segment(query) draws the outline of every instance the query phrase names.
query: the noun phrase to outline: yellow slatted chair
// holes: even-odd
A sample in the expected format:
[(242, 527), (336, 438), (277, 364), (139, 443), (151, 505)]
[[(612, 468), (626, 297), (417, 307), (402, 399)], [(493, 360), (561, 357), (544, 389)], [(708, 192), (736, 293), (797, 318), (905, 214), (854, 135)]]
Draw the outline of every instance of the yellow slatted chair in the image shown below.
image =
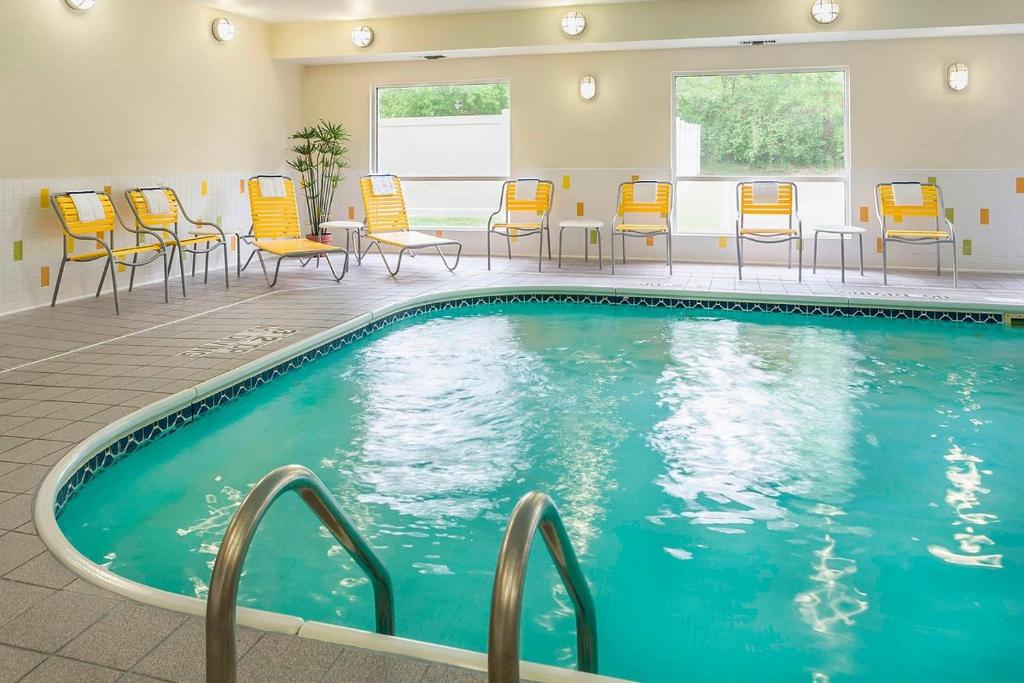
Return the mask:
[[(134, 215), (138, 227), (162, 233), (166, 243), (170, 248), (170, 259), (172, 263), (177, 252), (181, 280), (182, 296), (187, 297), (185, 276), (184, 253), (192, 253), (192, 275), (195, 276), (197, 255), (205, 255), (204, 284), (208, 282), (210, 253), (218, 249), (223, 249), (225, 286), (229, 288), (228, 239), (220, 226), (213, 222), (190, 219), (173, 187), (158, 186), (125, 190), (125, 198)], [(150, 197), (162, 193), (167, 207), (150, 207)], [(194, 227), (187, 237), (182, 237), (179, 231), (182, 221)]]
[[(116, 274), (119, 267), (131, 268), (133, 276), (136, 268), (144, 266), (162, 257), (164, 261), (163, 267), (165, 303), (168, 302), (168, 254), (166, 244), (160, 234), (143, 228), (137, 229), (128, 226), (122, 219), (108, 194), (104, 192), (83, 191), (51, 194), (50, 202), (65, 233), (62, 258), (51, 301), (51, 307), (55, 306), (66, 264), (73, 262), (106, 261), (96, 294), (98, 298), (109, 271), (116, 313), (120, 313)], [(104, 217), (93, 220), (81, 220), (75, 198), (81, 201), (98, 202)], [(135, 235), (136, 245), (127, 247), (115, 247), (115, 234), (119, 225), (128, 232)], [(74, 251), (74, 246), (78, 241), (90, 242), (93, 250), (82, 252)], [(148, 257), (140, 262), (137, 257), (144, 254)], [(133, 286), (134, 276), (128, 290)]]
[(671, 183), (658, 181), (637, 180), (619, 184), (616, 211), (612, 219), (611, 252), (612, 273), (615, 273), (615, 239), (617, 235), (621, 236), (622, 244), (622, 262), (626, 263), (625, 254), (626, 237), (652, 238), (658, 235), (664, 235), (666, 239), (666, 254), (667, 264), (671, 275), (673, 271), (672, 240), (673, 210), (673, 189)]
[[(770, 201), (762, 201), (763, 197), (757, 195), (754, 182), (742, 182), (737, 185), (737, 208), (736, 231), (737, 259), (739, 277), (742, 281), (743, 267), (743, 241), (751, 241), (761, 243), (786, 243), (788, 247), (788, 267), (792, 268), (792, 249), (795, 241), (798, 246), (798, 280), (802, 282), (802, 222), (799, 215), (797, 186), (791, 182), (765, 182), (776, 190)], [(747, 225), (747, 218), (764, 216), (785, 218), (787, 224), (773, 227), (751, 227)]]
[[(493, 213), (488, 220), (487, 246), (488, 270), (491, 265), (491, 235), (496, 234), (506, 238), (508, 250), (508, 259), (512, 258), (511, 242), (513, 238), (539, 235), (538, 271), (541, 271), (543, 258), (544, 234), (547, 233), (548, 258), (551, 259), (551, 242), (549, 222), (554, 192), (554, 182), (532, 178), (524, 178), (503, 182), (501, 197), (498, 210)], [(532, 197), (518, 198), (517, 193), (521, 183), (535, 184), (536, 190)], [(495, 222), (499, 217), (503, 217), (503, 221)], [(515, 222), (520, 216), (524, 220)]]
[[(240, 247), (237, 256), (238, 275), (249, 265), (254, 255), (258, 258), (269, 286), (273, 287), (277, 282), (281, 265), (285, 258), (297, 258), (305, 262), (314, 258), (324, 258), (327, 263), (336, 282), (340, 282), (348, 271), (349, 252), (340, 246), (326, 245), (303, 237), (299, 215), (294, 183), (291, 179), (284, 176), (261, 175), (250, 178), (248, 182), (248, 191), (252, 220), (252, 227), (249, 234), (240, 239), (240, 246), (243, 242), (253, 247), (253, 253), (248, 256), (245, 266), (241, 265)], [(280, 196), (268, 195), (264, 197), (261, 180), (269, 186), (277, 182), (281, 184), (283, 192)], [(273, 279), (269, 274), (263, 257), (264, 253), (278, 257)], [(344, 254), (344, 264), (339, 275), (330, 259), (330, 254)]]
[[(360, 255), (360, 259), (375, 245), (390, 275), (394, 278), (400, 270), (403, 256), (407, 251), (414, 255), (418, 250), (435, 249), (448, 271), (455, 271), (461, 258), (462, 245), (459, 241), (410, 230), (408, 216), (400, 179), (396, 176), (388, 174), (375, 174), (360, 178), (360, 187), (365, 212), (364, 231), (369, 243)], [(399, 249), (396, 267), (392, 269), (388, 262), (381, 245), (393, 247)], [(450, 264), (440, 248), (444, 246), (456, 246), (457, 250), (454, 264)]]
[[(876, 187), (876, 208), (881, 228), (883, 263), (883, 283), (887, 285), (887, 246), (889, 242), (917, 245), (936, 245), (936, 273), (941, 276), (941, 245), (948, 244), (952, 245), (953, 261), (953, 287), (958, 287), (957, 238), (954, 223), (946, 215), (941, 188), (934, 184), (889, 182), (880, 184)], [(921, 199), (919, 204), (898, 204), (894, 186), (905, 185), (913, 193), (919, 186)], [(897, 226), (907, 218), (933, 219), (926, 223), (934, 222), (934, 228), (929, 224), (915, 229), (910, 227), (896, 228), (890, 227), (890, 221)]]

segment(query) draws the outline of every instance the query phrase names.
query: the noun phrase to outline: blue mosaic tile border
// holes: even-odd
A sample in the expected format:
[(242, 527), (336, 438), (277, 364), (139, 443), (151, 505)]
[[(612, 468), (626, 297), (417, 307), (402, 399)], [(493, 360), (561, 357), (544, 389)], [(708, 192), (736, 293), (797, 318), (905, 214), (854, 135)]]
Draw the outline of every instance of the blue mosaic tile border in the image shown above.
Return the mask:
[(479, 296), (414, 306), (381, 318), (206, 397), (194, 401), (190, 405), (139, 429), (109, 445), (86, 461), (60, 489), (55, 502), (55, 516), (59, 518), (64, 508), (80, 488), (98, 474), (144, 445), (160, 438), (214, 409), (281, 375), (305, 365), (383, 328), (412, 317), (431, 312), (492, 304), (564, 302), (717, 311), (732, 311), (797, 314), (811, 316), (877, 318), (908, 320), (925, 320), (982, 324), (1003, 324), (1002, 314), (992, 312), (927, 310), (817, 304), (728, 301), (660, 296), (575, 294), (571, 293), (535, 294), (524, 293)]

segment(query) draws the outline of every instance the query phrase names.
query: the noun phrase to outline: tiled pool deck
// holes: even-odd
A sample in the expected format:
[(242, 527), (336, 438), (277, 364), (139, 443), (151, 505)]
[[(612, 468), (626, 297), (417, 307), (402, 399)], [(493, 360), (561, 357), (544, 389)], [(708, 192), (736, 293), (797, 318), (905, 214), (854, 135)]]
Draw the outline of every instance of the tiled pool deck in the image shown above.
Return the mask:
[[(836, 270), (805, 271), (805, 283), (797, 284), (795, 269), (748, 266), (745, 281), (737, 281), (734, 266), (677, 264), (674, 278), (655, 263), (629, 263), (613, 275), (576, 261), (560, 271), (549, 261), (541, 274), (532, 260), (498, 261), (490, 273), (481, 258), (466, 258), (455, 275), (444, 271), (436, 258), (422, 256), (406, 262), (397, 281), (388, 277), (377, 257), (355, 266), (340, 285), (314, 269), (284, 268), (278, 287), (269, 291), (259, 271), (251, 269), (227, 291), (213, 276), (209, 285), (191, 279), (188, 300), (173, 297), (164, 305), (162, 287), (149, 286), (121, 296), (122, 316), (115, 316), (110, 296), (67, 302), (0, 318), (0, 681), (88, 681), (203, 680), (203, 619), (135, 603), (81, 580), (52, 556), (38, 537), (32, 519), (32, 498), (41, 480), (73, 445), (104, 426), (144, 406), (232, 370), (266, 354), (365, 314), (419, 295), (491, 287), (546, 286), (629, 288), (664, 295), (686, 292), (701, 296), (716, 292), (730, 298), (767, 295), (842, 305), (954, 306), (1024, 311), (1024, 275), (962, 274), (960, 289), (950, 289), (949, 277), (902, 272), (890, 276), (890, 287), (881, 287), (881, 273), (848, 271), (845, 286)], [(266, 681), (484, 681), (483, 674), (290, 636), (240, 629), (240, 679)], [(199, 358), (180, 356), (182, 352), (251, 328), (260, 324), (298, 329), (297, 333), (238, 356), (219, 351)]]

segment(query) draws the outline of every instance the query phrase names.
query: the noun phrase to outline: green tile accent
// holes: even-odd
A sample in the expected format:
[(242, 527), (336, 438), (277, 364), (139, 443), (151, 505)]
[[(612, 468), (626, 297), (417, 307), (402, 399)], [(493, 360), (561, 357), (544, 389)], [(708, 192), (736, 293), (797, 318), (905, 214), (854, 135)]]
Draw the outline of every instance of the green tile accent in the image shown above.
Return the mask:
[(933, 185), (937, 184), (937, 178), (933, 176), (931, 176), (927, 178), (927, 184), (931, 184)]
[(590, 244), (597, 244), (598, 240), (599, 232), (596, 230), (589, 230), (590, 236)]
[(972, 240), (968, 239), (962, 240), (963, 250), (963, 256), (972, 256), (973, 247)]
[(221, 215), (216, 216), (216, 221), (217, 225), (222, 226), (223, 224), (223, 219)]
[(13, 242), (13, 262), (19, 262), (23, 260), (24, 253), (22, 240), (18, 240)]
[(947, 219), (951, 222), (955, 222), (955, 208), (946, 208), (945, 213)]

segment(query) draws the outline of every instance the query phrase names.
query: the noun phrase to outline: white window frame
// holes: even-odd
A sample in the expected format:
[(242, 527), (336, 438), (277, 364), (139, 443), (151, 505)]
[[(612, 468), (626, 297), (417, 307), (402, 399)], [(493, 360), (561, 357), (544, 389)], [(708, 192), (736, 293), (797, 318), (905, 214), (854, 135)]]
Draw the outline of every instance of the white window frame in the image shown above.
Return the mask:
[[(727, 182), (738, 183), (753, 180), (775, 180), (783, 182), (803, 183), (818, 182), (843, 183), (845, 220), (846, 224), (851, 224), (852, 215), (851, 198), (852, 141), (850, 91), (850, 70), (848, 66), (816, 66), (812, 67), (798, 67), (712, 70), (708, 71), (673, 71), (671, 75), (670, 130), (670, 159), (674, 190), (680, 182)], [(815, 73), (827, 72), (842, 72), (844, 76), (844, 167), (842, 175), (826, 176), (679, 176), (677, 166), (676, 127), (678, 77), (746, 75), (794, 73)], [(727, 226), (717, 232), (693, 232), (680, 230), (676, 219), (674, 234), (682, 236), (720, 237), (735, 234), (734, 226)], [(674, 210), (679, 211), (678, 204)]]

